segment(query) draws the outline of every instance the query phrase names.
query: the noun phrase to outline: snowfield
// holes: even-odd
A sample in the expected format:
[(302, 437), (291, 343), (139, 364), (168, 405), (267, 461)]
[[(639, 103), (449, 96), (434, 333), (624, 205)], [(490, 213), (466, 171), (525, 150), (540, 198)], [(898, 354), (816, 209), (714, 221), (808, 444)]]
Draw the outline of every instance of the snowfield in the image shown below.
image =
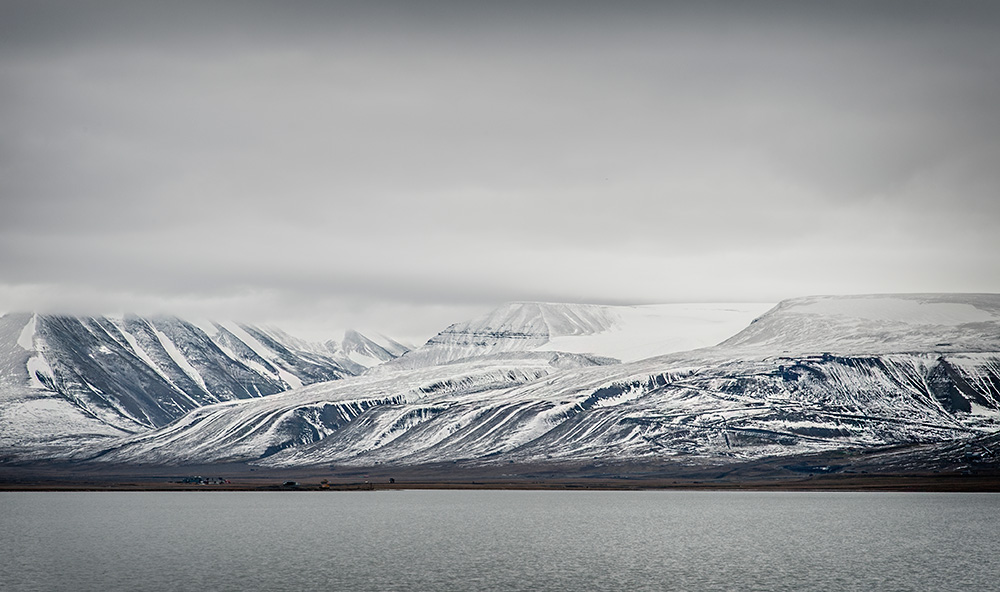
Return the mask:
[(756, 318), (771, 309), (774, 304), (744, 303), (669, 304), (612, 308), (615, 314), (613, 322), (602, 330), (580, 335), (551, 335), (547, 343), (535, 349), (539, 351), (561, 351), (577, 353), (587, 353), (615, 358), (628, 362), (665, 354), (691, 350), (716, 345), (746, 327)]

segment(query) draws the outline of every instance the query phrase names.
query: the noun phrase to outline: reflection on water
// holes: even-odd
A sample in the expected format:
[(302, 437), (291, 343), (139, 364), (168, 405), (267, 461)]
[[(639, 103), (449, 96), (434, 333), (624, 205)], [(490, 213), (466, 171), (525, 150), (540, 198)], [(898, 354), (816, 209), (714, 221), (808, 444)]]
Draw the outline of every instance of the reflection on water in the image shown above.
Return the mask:
[(378, 492), (208, 492), (0, 493), (0, 590), (101, 590), (625, 590), (983, 590), (996, 588), (1000, 564), (995, 558), (1000, 547), (1000, 496), (990, 494), (685, 492), (382, 491)]

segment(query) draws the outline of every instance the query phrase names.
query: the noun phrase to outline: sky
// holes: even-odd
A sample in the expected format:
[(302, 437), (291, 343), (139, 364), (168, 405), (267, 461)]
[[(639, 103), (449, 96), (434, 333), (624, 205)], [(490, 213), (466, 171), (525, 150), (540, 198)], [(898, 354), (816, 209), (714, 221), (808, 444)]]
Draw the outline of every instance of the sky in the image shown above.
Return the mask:
[(360, 327), (419, 344), (439, 330), (512, 299), (627, 304), (674, 302), (767, 302), (813, 294), (928, 292), (1000, 292), (1000, 7), (994, 2), (497, 2), (64, 2), (0, 0), (0, 309), (98, 314), (114, 312), (165, 313), (276, 324), (307, 338), (328, 338), (344, 327)]

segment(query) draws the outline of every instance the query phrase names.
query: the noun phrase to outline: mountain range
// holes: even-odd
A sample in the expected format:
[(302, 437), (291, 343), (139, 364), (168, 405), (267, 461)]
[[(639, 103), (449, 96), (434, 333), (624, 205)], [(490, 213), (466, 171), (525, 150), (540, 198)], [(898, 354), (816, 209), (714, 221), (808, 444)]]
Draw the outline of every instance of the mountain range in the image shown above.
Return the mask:
[(317, 382), (336, 380), (360, 374), (370, 366), (398, 357), (408, 349), (392, 340), (381, 338), (379, 343), (354, 331), (346, 331), (343, 342), (310, 343), (273, 328), (232, 322), (192, 321), (169, 316), (143, 317), (132, 315), (92, 317), (40, 314), (6, 314), (0, 318), (0, 450), (30, 450), (74, 446), (90, 438), (123, 436), (163, 426), (197, 408), (221, 402), (263, 397)]
[[(750, 305), (676, 305), (658, 307), (610, 307), (570, 304), (511, 303), (479, 318), (452, 325), (416, 349), (395, 356), (354, 376), (332, 353), (325, 358), (298, 346), (294, 362), (276, 354), (261, 355), (255, 375), (269, 379), (276, 394), (234, 389), (214, 393), (205, 375), (202, 386), (178, 363), (181, 373), (218, 400), (208, 400), (160, 426), (131, 411), (128, 435), (109, 430), (67, 436), (75, 445), (21, 446), (18, 458), (55, 458), (85, 463), (172, 465), (239, 462), (268, 467), (354, 466), (415, 466), (433, 463), (570, 466), (622, 463), (683, 467), (722, 466), (772, 459), (837, 458), (846, 466), (880, 454), (894, 467), (957, 468), (995, 461), (1000, 423), (1000, 294), (912, 294), (796, 298), (770, 308)], [(45, 377), (66, 376), (43, 347), (51, 374), (24, 348), (29, 334), (48, 340), (56, 323), (29, 316), (3, 320), (21, 343), (21, 352), (4, 345), (4, 377), (12, 360), (34, 370), (35, 389), (52, 388)], [(93, 320), (88, 327), (124, 326), (137, 342), (143, 332), (121, 319)], [(109, 391), (118, 383), (79, 378), (74, 388)], [(219, 324), (217, 333), (199, 332), (236, 353)], [(214, 351), (209, 347), (189, 348), (181, 337), (170, 337), (180, 351)], [(155, 367), (169, 366), (170, 346), (164, 346)], [(281, 375), (295, 371), (301, 387)], [(661, 356), (633, 357), (659, 348)], [(672, 336), (652, 327), (675, 327)], [(19, 417), (3, 415), (5, 427)], [(123, 334), (115, 343), (131, 343)]]

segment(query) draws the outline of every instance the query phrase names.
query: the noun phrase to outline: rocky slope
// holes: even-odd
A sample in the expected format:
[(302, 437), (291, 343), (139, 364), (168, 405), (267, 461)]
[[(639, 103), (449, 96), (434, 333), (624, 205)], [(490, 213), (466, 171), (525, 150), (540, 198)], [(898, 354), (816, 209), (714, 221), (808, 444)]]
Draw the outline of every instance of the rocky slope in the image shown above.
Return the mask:
[(368, 367), (350, 358), (352, 343), (366, 339), (356, 333), (346, 349), (300, 341), (278, 330), (231, 322), (192, 322), (169, 316), (146, 318), (130, 315), (115, 317), (83, 317), (35, 314), (6, 314), (0, 320), (0, 445), (7, 450), (65, 443), (90, 437), (124, 435), (163, 426), (192, 410), (215, 403), (261, 397), (313, 383), (336, 380), (362, 372)]

